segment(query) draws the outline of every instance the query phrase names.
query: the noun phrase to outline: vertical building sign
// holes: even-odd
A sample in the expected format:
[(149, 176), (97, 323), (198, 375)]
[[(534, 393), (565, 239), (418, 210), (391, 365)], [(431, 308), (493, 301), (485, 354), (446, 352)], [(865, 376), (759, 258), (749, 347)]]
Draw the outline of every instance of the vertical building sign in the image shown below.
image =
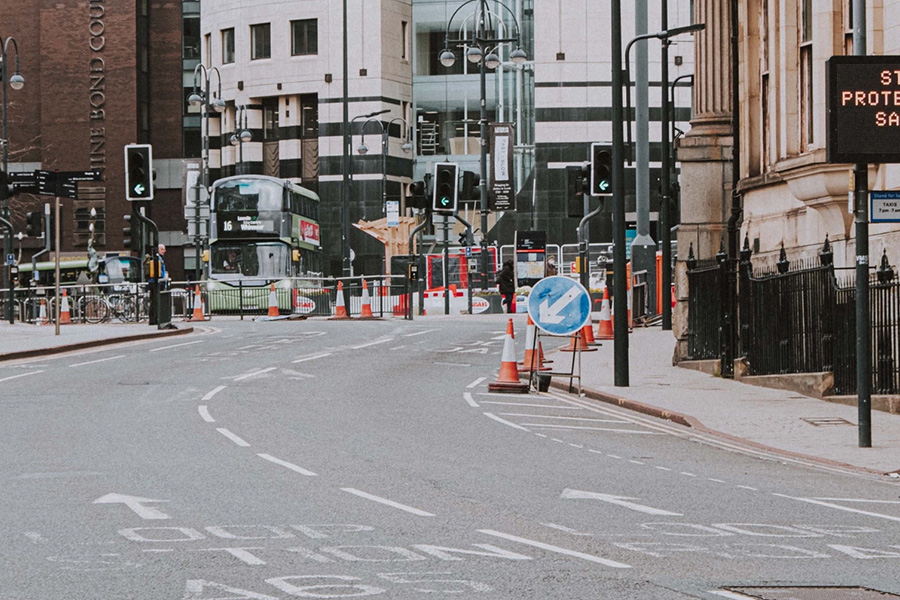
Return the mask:
[(513, 170), (514, 125), (510, 123), (490, 123), (490, 132), (491, 166), (489, 180), (489, 209), (493, 211), (500, 211), (515, 210), (516, 204)]

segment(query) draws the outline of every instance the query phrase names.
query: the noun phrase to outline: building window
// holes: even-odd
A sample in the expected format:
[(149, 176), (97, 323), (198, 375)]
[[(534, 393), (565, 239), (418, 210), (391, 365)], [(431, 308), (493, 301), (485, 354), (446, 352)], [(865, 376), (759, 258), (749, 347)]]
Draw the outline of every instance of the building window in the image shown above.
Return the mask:
[(184, 59), (200, 59), (200, 22), (199, 17), (185, 17), (183, 20), (183, 38), (182, 43)]
[(801, 151), (809, 149), (813, 142), (813, 69), (812, 34), (812, 0), (802, 0), (801, 4), (800, 27), (800, 66), (800, 137)]
[(235, 62), (235, 41), (234, 28), (230, 28), (221, 31), (222, 53), (222, 64), (231, 64)]
[(410, 51), (410, 38), (409, 23), (406, 21), (401, 21), (401, 42), (402, 46), (401, 51), (401, 59), (405, 61), (409, 61)]
[(251, 25), (250, 29), (251, 33), (251, 60), (266, 59), (271, 58), (271, 29), (269, 23)]
[(313, 55), (317, 54), (317, 19), (307, 19), (291, 21), (292, 47), (291, 51), (293, 56), (304, 55)]
[(263, 109), (262, 113), (263, 119), (263, 139), (266, 141), (276, 140), (280, 139), (279, 132), (279, 99), (276, 97), (263, 98)]
[(301, 138), (305, 139), (318, 138), (319, 129), (318, 126), (318, 98), (317, 94), (304, 94), (300, 96), (301, 124)]

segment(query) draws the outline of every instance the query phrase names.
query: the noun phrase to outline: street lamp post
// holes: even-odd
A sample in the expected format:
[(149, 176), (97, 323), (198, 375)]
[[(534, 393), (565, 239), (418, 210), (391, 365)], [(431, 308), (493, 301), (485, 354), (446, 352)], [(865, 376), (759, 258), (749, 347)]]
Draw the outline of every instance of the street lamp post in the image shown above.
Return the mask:
[[(2, 80), (2, 141), (2, 171), (3, 175), (2, 186), (0, 190), (0, 216), (7, 224), (10, 217), (10, 210), (7, 185), (9, 144), (8, 135), (8, 111), (7, 88), (10, 87), (15, 90), (20, 90), (24, 86), (25, 80), (19, 72), (19, 54), (16, 40), (12, 37), (7, 37), (2, 43), (2, 55), (0, 55), (0, 80)], [(11, 324), (14, 320), (13, 303), (13, 295), (10, 274), (10, 265), (6, 264), (6, 258), (12, 254), (12, 230), (11, 225), (3, 234), (3, 263), (0, 267), (2, 274), (2, 287), (9, 290), (9, 296), (6, 304), (6, 317)], [(9, 47), (11, 43), (15, 52), (16, 60), (15, 71), (13, 75), (9, 76), (8, 69)]]
[[(195, 277), (198, 281), (201, 277), (201, 249), (203, 238), (200, 229), (201, 217), (201, 188), (209, 194), (209, 130), (210, 108), (217, 113), (224, 111), (226, 105), (222, 98), (221, 77), (217, 67), (207, 69), (202, 63), (195, 66), (193, 80), (193, 92), (188, 98), (188, 103), (195, 108), (202, 106), (202, 116), (204, 120), (203, 147), (200, 172), (198, 184), (195, 188), (195, 208), (196, 230), (195, 242), (196, 252)], [(218, 92), (215, 100), (211, 101), (210, 80), (213, 71), (218, 76)], [(202, 86), (198, 91), (198, 78), (202, 72)]]
[[(661, 190), (659, 213), (659, 232), (662, 249), (662, 288), (659, 292), (662, 296), (662, 330), (672, 330), (672, 311), (670, 293), (672, 283), (671, 264), (671, 227), (669, 223), (670, 185), (670, 174), (669, 101), (667, 91), (669, 86), (668, 63), (668, 48), (671, 38), (678, 35), (705, 29), (705, 24), (699, 23), (686, 26), (668, 29), (667, 4), (664, 0), (662, 7), (662, 22), (663, 30), (653, 33), (636, 36), (626, 45), (625, 56), (625, 80), (627, 104), (630, 108), (630, 97), (629, 52), (635, 42), (656, 38), (661, 40), (661, 102), (661, 135), (662, 139)], [(631, 144), (631, 127), (629, 122), (627, 127), (629, 142), (629, 155)]]
[(460, 24), (461, 32), (466, 30), (466, 24), (470, 21), (474, 22), (471, 31), (472, 37), (464, 38), (462, 32), (459, 39), (454, 40), (459, 47), (466, 48), (465, 55), (470, 62), (480, 64), (480, 179), (479, 183), (481, 228), (482, 233), (481, 246), (481, 279), (482, 289), (486, 289), (488, 280), (487, 251), (488, 213), (487, 182), (488, 131), (486, 98), (486, 73), (488, 68), (493, 69), (500, 65), (500, 58), (497, 52), (501, 44), (516, 43), (516, 48), (510, 52), (509, 58), (515, 65), (521, 65), (527, 60), (527, 56), (521, 45), (519, 26), (514, 14), (506, 5), (499, 1), (492, 2), (498, 7), (502, 7), (510, 16), (515, 26), (515, 35), (511, 37), (493, 37), (496, 31), (504, 31), (505, 27), (500, 15), (489, 7), (487, 0), (469, 0), (459, 6), (450, 17), (445, 34), (445, 47), (438, 57), (443, 66), (450, 67), (455, 63), (456, 57), (450, 46), (450, 29), (454, 19), (465, 6), (476, 3), (475, 11)]
[(242, 105), (235, 107), (235, 129), (230, 138), (230, 145), (239, 147), (239, 159), (236, 161), (235, 174), (243, 174), (246, 172), (243, 156), (243, 143), (252, 141), (252, 133), (247, 127), (247, 107)]

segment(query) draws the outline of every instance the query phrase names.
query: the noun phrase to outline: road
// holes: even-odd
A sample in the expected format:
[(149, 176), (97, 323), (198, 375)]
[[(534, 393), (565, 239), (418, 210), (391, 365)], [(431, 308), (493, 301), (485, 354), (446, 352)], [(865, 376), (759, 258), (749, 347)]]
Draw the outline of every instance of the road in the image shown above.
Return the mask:
[(685, 428), (557, 391), (519, 395), (488, 393), (500, 362), (506, 319), (499, 315), (357, 322), (313, 320), (291, 322), (211, 321), (189, 335), (1, 364), (0, 479), (0, 599), (33, 600), (112, 598), (197, 600), (230, 599), (350, 598), (621, 599), (661, 600), (743, 598), (761, 586), (860, 586), (900, 595), (900, 493), (897, 486), (874, 477), (809, 466), (694, 433)]

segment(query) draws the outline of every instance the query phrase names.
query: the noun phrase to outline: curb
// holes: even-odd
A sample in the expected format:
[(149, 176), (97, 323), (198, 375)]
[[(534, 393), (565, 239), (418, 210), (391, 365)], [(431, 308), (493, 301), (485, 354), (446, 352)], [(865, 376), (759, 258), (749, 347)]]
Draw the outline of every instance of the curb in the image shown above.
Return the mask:
[[(622, 408), (676, 423), (716, 437), (739, 443), (755, 449), (765, 451), (769, 453), (834, 467), (838, 467), (856, 472), (874, 475), (896, 477), (890, 473), (900, 473), (900, 469), (893, 472), (884, 472), (824, 458), (785, 450), (752, 441), (706, 427), (696, 418), (642, 403), (583, 387), (582, 392), (586, 398), (618, 406)], [(551, 387), (569, 393), (569, 384), (561, 382), (555, 382), (551, 381)]]
[(158, 332), (100, 339), (58, 346), (6, 353), (0, 354), (0, 362), (67, 352), (100, 346), (164, 337), (183, 335), (193, 332), (193, 327), (182, 329), (160, 330)]

